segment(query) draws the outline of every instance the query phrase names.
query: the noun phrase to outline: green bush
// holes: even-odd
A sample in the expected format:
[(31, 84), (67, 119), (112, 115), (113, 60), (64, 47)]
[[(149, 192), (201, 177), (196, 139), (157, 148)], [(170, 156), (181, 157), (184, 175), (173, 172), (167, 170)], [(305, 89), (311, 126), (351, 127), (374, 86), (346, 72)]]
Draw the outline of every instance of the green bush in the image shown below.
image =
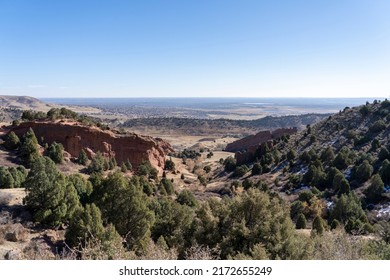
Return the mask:
[(172, 160), (171, 158), (165, 161), (165, 170), (167, 170), (174, 171), (175, 169), (175, 164)]
[(376, 133), (380, 132), (386, 128), (386, 124), (383, 120), (379, 120), (377, 121), (371, 126), (370, 126), (369, 130), (374, 133)]
[(176, 200), (176, 201), (182, 205), (186, 205), (190, 207), (195, 207), (198, 205), (197, 201), (195, 197), (191, 192), (187, 190), (182, 190), (184, 191), (180, 192)]
[(253, 165), (252, 170), (252, 176), (259, 175), (262, 173), (262, 167), (260, 163), (257, 162)]
[(153, 168), (149, 161), (145, 161), (141, 163), (141, 164), (138, 168), (138, 174), (142, 176), (149, 177), (155, 179), (157, 179), (158, 173), (157, 169)]
[(247, 166), (245, 165), (241, 165), (236, 167), (233, 175), (236, 177), (241, 177), (245, 175), (249, 170)]
[(9, 150), (14, 150), (18, 148), (19, 148), (20, 144), (20, 140), (18, 136), (12, 131), (10, 133), (5, 136), (4, 143), (4, 147)]
[(288, 161), (292, 161), (296, 159), (297, 155), (297, 152), (293, 149), (291, 149), (287, 154), (287, 159)]
[(86, 165), (88, 161), (88, 157), (84, 149), (82, 149), (77, 159), (77, 162), (80, 164), (85, 166)]
[(92, 159), (87, 169), (89, 174), (102, 172), (106, 170), (107, 170), (105, 162), (106, 160), (102, 153), (101, 152), (97, 152), (95, 156)]
[(236, 163), (236, 159), (233, 158), (229, 156), (230, 157), (227, 157), (224, 161), (224, 163), (223, 163), (225, 167), (224, 168), (226, 172), (231, 172), (235, 170), (237, 162)]

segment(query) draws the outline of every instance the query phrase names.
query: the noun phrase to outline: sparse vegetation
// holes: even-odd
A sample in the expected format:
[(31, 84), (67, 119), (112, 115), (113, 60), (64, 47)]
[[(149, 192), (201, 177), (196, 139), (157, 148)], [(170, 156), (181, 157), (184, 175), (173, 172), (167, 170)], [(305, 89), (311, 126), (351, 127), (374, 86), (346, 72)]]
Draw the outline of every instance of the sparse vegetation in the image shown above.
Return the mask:
[[(215, 155), (207, 147), (202, 149), (205, 154), (201, 157), (199, 148), (186, 150), (172, 155), (182, 159), (167, 158), (163, 175), (146, 160), (131, 174), (132, 167), (129, 160), (120, 163), (120, 169), (114, 159), (97, 152), (86, 169), (63, 159), (64, 147), (54, 142), (46, 149), (45, 158), (40, 153), (41, 149), (32, 129), (19, 139), (10, 133), (3, 144), (10, 151), (5, 151), (31, 168), (29, 172), (23, 167), (0, 167), (0, 188), (14, 188), (25, 186), (27, 193), (25, 203), (32, 215), (34, 223), (43, 229), (64, 229), (66, 244), (71, 247), (69, 254), (77, 252), (74, 258), (93, 259), (125, 258), (130, 259), (151, 258), (190, 259), (194, 258), (223, 259), (350, 259), (372, 258), (385, 259), (390, 257), (390, 229), (388, 220), (375, 214), (389, 203), (388, 188), (390, 172), (388, 131), (383, 110), (389, 107), (379, 102), (358, 108), (350, 108), (319, 123), (307, 126), (305, 131), (289, 137), (281, 137), (258, 147), (254, 159), (243, 166), (240, 159), (225, 156), (218, 162), (210, 158)], [(46, 116), (54, 119), (76, 117), (70, 112), (56, 109)], [(78, 163), (86, 165), (89, 160), (84, 149), (77, 158)], [(44, 118), (41, 114), (25, 112), (24, 119)], [(68, 166), (77, 166), (80, 174), (76, 172)], [(65, 170), (63, 175), (58, 168)]]

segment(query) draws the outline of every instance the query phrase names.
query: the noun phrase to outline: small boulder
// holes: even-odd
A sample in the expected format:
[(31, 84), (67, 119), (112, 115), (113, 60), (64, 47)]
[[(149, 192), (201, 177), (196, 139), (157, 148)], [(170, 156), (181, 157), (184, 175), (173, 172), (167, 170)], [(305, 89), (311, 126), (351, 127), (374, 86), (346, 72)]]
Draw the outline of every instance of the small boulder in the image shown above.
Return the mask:
[(22, 254), (20, 250), (18, 249), (13, 249), (9, 251), (5, 254), (5, 255), (4, 259), (7, 260), (18, 260), (22, 259)]
[(19, 223), (15, 224), (13, 224), (11, 225), (6, 228), (5, 237), (6, 240), (12, 242), (25, 241), (25, 240), (27, 236), (27, 230)]

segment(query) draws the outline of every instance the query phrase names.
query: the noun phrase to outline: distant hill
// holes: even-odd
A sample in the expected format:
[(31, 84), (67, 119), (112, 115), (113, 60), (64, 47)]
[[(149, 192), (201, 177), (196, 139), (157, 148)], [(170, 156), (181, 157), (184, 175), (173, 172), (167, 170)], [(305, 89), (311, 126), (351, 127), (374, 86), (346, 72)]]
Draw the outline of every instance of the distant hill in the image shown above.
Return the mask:
[(184, 133), (188, 135), (209, 135), (211, 131), (214, 135), (217, 132), (224, 135), (244, 136), (257, 133), (261, 130), (273, 130), (279, 128), (293, 127), (304, 128), (306, 125), (315, 123), (329, 116), (331, 114), (306, 114), (302, 115), (292, 115), (275, 117), (273, 116), (268, 116), (260, 119), (252, 120), (213, 119), (170, 118), (148, 118), (128, 119), (122, 126), (134, 130), (146, 130), (151, 129), (163, 132), (171, 132)]
[(42, 112), (46, 113), (53, 108), (64, 107), (71, 110), (81, 114), (87, 114), (89, 115), (94, 114), (98, 114), (102, 111), (96, 108), (85, 106), (73, 106), (67, 105), (53, 104), (47, 103), (36, 98), (28, 96), (16, 96), (0, 95), (0, 122), (9, 122), (13, 120), (18, 119), (21, 117), (23, 111), (27, 111), (29, 110), (37, 112)]
[(45, 112), (51, 109), (53, 106), (33, 97), (27, 96), (12, 96), (0, 95), (0, 107), (12, 109), (24, 110), (28, 110), (43, 111)]

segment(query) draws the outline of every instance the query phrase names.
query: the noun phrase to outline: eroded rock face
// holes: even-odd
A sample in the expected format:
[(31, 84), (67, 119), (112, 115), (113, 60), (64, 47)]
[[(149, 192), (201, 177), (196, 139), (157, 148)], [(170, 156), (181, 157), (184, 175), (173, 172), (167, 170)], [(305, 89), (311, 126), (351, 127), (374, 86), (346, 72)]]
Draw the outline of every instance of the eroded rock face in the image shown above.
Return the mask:
[(261, 131), (255, 135), (251, 135), (239, 140), (235, 141), (231, 143), (226, 146), (225, 150), (229, 152), (235, 152), (235, 156), (238, 164), (243, 164), (249, 162), (253, 160), (257, 149), (262, 143), (267, 143), (270, 148), (272, 147), (272, 140), (277, 139), (285, 135), (289, 135), (297, 132), (297, 128), (284, 128), (278, 129), (274, 131)]
[(144, 160), (149, 161), (156, 168), (161, 171), (164, 167), (166, 154), (173, 151), (172, 147), (166, 142), (161, 139), (138, 135), (137, 134), (125, 135), (116, 134), (110, 131), (103, 131), (96, 127), (88, 127), (77, 123), (61, 122), (25, 122), (11, 129), (20, 137), (31, 127), (33, 129), (38, 140), (42, 139), (50, 145), (53, 141), (63, 144), (65, 150), (73, 157), (77, 157), (83, 148), (89, 157), (99, 151), (108, 157), (114, 157), (119, 165), (128, 159), (136, 169)]

